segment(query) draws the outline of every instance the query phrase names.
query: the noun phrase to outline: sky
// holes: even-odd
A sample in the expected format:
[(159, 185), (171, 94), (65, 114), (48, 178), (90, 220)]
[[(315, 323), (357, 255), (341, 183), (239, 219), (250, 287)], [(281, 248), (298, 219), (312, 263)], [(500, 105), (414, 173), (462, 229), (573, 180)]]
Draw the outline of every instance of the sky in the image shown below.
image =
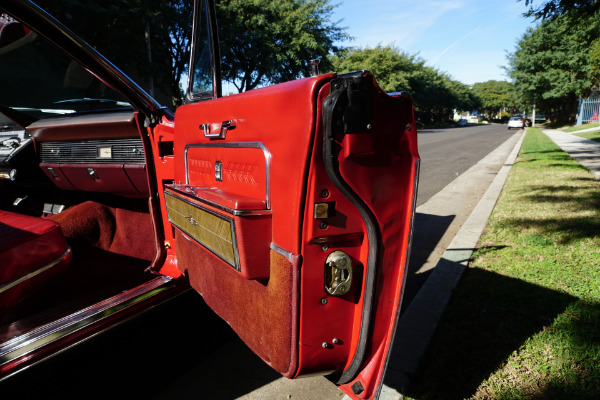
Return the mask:
[(340, 43), (349, 47), (370, 47), (392, 45), (410, 54), (417, 54), (430, 66), (447, 73), (455, 79), (469, 85), (490, 80), (510, 80), (503, 67), (507, 66), (507, 53), (512, 53), (527, 28), (536, 26), (532, 19), (521, 16), (527, 9), (523, 1), (511, 0), (344, 0), (333, 10), (332, 21), (341, 21), (338, 25), (346, 28), (347, 33), (354, 37), (353, 41)]

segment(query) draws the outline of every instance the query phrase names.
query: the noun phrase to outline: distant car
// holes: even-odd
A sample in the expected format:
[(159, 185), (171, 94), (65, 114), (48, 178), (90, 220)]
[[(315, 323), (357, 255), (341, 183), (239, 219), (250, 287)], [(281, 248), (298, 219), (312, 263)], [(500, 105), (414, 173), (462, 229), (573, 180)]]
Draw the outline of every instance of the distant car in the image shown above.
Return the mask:
[(457, 122), (457, 126), (467, 126), (467, 120), (465, 119), (459, 119)]
[(508, 122), (508, 127), (507, 127), (509, 130), (514, 128), (517, 129), (523, 129), (524, 127), (524, 122), (522, 118), (520, 117), (514, 116), (510, 118)]

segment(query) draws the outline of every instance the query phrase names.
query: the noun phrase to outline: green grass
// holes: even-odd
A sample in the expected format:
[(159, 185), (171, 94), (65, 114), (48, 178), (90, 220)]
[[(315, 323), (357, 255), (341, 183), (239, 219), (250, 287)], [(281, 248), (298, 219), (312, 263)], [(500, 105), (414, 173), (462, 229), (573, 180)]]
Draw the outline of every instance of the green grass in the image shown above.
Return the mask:
[(422, 362), (420, 371), (412, 380), (406, 395), (418, 399), (600, 399), (600, 183), (594, 180), (590, 173), (564, 153), (537, 128), (529, 128), (520, 153), (478, 246), (472, 262), (459, 283)]
[(575, 135), (577, 136), (592, 140), (598, 142), (600, 142), (600, 130), (597, 131), (585, 132), (577, 134)]
[(600, 123), (595, 122), (593, 123), (589, 123), (577, 126), (572, 126), (567, 128), (561, 129), (565, 132), (574, 132), (582, 130), (587, 129), (598, 127), (600, 126)]

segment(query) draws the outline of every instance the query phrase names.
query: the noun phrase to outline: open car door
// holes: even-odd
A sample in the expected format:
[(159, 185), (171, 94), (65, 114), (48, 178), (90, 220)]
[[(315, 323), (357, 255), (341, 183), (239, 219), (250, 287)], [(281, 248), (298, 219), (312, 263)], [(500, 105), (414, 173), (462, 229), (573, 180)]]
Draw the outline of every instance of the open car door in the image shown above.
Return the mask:
[(162, 186), (168, 221), (166, 231), (174, 232), (173, 246), (178, 268), (216, 313), (226, 320), (251, 349), (282, 375), (292, 378), (308, 374), (326, 374), (353, 398), (375, 398), (379, 391), (398, 316), (409, 252), (419, 163), (411, 98), (405, 95), (389, 96), (378, 87), (372, 75), (364, 71), (342, 75), (328, 74), (254, 90), (227, 97), (220, 97), (219, 60), (213, 2), (201, 0), (197, 1), (188, 98), (193, 102), (179, 108), (175, 113), (174, 144), (174, 181)]

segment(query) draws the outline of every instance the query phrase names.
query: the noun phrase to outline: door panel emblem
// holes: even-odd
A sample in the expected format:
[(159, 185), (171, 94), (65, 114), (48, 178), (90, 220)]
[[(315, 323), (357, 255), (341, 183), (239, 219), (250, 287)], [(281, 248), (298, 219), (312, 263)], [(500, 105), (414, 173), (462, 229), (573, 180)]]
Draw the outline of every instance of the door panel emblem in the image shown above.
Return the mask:
[(223, 180), (223, 176), (222, 161), (217, 161), (219, 160), (215, 161), (215, 177), (216, 181), (222, 182)]

